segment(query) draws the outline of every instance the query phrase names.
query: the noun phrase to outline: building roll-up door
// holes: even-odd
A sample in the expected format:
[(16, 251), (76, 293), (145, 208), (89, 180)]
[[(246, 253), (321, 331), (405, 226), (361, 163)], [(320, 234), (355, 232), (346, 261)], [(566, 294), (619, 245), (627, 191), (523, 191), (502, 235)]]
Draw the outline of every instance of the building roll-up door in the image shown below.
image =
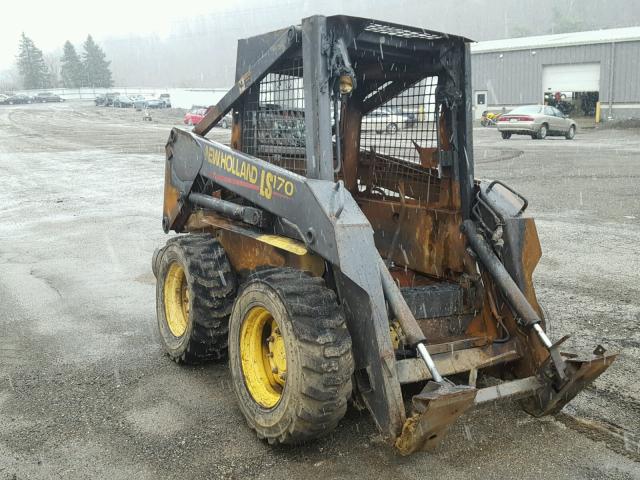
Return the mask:
[(572, 64), (550, 65), (543, 66), (543, 90), (547, 92), (591, 92), (600, 90), (600, 63), (582, 63), (580, 64)]

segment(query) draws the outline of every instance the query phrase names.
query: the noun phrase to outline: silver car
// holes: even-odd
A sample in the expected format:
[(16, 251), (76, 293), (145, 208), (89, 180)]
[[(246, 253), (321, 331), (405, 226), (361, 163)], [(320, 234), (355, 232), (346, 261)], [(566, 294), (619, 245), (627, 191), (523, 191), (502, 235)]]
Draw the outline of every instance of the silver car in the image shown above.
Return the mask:
[(532, 105), (518, 107), (506, 114), (498, 118), (497, 127), (501, 134), (503, 139), (509, 139), (512, 134), (529, 135), (534, 139), (543, 139), (549, 136), (563, 136), (567, 139), (571, 140), (575, 137), (576, 129), (576, 125), (575, 121), (569, 118), (556, 108), (548, 105)]
[(404, 115), (395, 111), (389, 107), (379, 107), (363, 117), (362, 122), (362, 131), (374, 131), (378, 134), (384, 133), (391, 134), (395, 134), (398, 130), (407, 126), (407, 121)]

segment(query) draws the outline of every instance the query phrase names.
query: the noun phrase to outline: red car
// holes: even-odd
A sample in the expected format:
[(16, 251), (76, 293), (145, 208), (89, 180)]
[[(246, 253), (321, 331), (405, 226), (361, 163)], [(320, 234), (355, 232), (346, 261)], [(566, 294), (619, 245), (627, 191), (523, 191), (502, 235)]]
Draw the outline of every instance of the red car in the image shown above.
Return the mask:
[(207, 112), (207, 108), (203, 107), (193, 107), (190, 111), (186, 113), (183, 120), (185, 124), (190, 125), (196, 125), (203, 119)]

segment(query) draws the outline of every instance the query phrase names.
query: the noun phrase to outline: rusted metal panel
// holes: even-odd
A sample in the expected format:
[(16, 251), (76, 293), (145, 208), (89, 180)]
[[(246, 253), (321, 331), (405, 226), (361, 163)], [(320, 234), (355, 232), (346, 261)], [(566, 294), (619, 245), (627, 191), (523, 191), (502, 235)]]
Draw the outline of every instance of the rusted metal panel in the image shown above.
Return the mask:
[[(468, 348), (440, 353), (434, 353), (432, 357), (440, 374), (446, 376), (462, 372), (466, 372), (485, 364), (491, 359), (503, 353), (516, 350), (514, 341), (505, 344), (483, 347)], [(402, 384), (414, 383), (431, 379), (431, 375), (422, 361), (418, 358), (412, 358), (397, 361), (398, 378)], [(518, 357), (513, 357), (509, 360), (514, 360)]]
[[(563, 353), (566, 358), (568, 380), (560, 384), (553, 376), (548, 375), (544, 387), (536, 392), (536, 395), (523, 401), (523, 408), (529, 413), (537, 417), (557, 413), (581, 391), (590, 384), (608, 368), (617, 357), (618, 353), (606, 353), (602, 347), (597, 347), (593, 354), (579, 355)], [(544, 371), (550, 372), (550, 362), (548, 362)]]
[[(447, 210), (432, 210), (416, 205), (406, 205), (405, 220), (401, 226), (398, 236), (398, 245), (391, 259), (394, 263), (422, 273), (442, 278), (455, 273), (461, 273), (465, 271), (464, 263), (466, 255), (464, 238), (460, 232), (461, 216), (458, 212)], [(358, 202), (362, 210), (372, 224), (376, 245), (382, 256), (386, 258), (396, 228), (401, 204), (395, 201), (358, 198)]]
[(428, 382), (422, 392), (412, 398), (412, 413), (403, 426), (402, 432), (395, 444), (398, 451), (401, 455), (408, 455), (417, 451), (434, 449), (441, 441), (450, 426), (454, 422), (473, 405), (477, 390), (472, 387), (461, 385), (440, 384), (433, 382)]

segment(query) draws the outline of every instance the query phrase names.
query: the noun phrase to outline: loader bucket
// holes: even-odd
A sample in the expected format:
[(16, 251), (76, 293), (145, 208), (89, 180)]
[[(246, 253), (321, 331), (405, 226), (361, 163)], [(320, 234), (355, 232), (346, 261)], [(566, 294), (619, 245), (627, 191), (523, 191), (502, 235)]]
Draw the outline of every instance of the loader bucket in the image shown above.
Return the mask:
[(401, 434), (396, 441), (395, 445), (401, 455), (408, 455), (420, 450), (431, 450), (439, 444), (449, 426), (454, 422), (473, 405), (477, 391), (474, 387), (443, 384), (430, 381), (420, 393), (412, 398), (413, 414), (404, 423)]

